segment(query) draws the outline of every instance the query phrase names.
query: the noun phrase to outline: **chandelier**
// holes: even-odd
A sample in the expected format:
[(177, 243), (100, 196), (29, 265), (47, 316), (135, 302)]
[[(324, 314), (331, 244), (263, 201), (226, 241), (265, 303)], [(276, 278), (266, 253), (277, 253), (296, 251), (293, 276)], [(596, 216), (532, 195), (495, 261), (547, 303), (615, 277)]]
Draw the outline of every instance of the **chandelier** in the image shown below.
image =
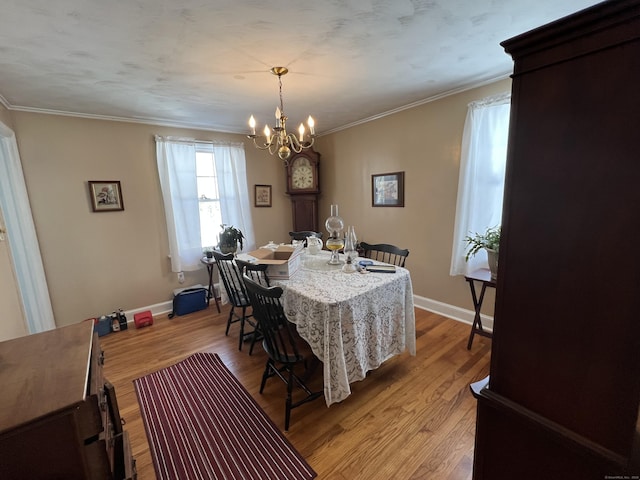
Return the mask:
[(275, 115), (276, 121), (272, 131), (267, 124), (265, 125), (264, 132), (264, 137), (257, 136), (255, 131), (256, 121), (252, 114), (249, 120), (249, 125), (251, 129), (251, 134), (246, 137), (253, 140), (254, 145), (261, 150), (268, 150), (271, 155), (277, 153), (280, 159), (284, 161), (286, 165), (292, 151), (299, 153), (304, 149), (309, 148), (314, 144), (315, 137), (314, 120), (310, 115), (306, 121), (309, 128), (309, 134), (305, 138), (306, 127), (301, 123), (298, 129), (298, 136), (287, 132), (286, 127), (286, 122), (289, 118), (284, 114), (282, 90), (282, 76), (288, 73), (287, 67), (274, 67), (269, 71), (278, 77), (279, 89), (280, 106), (276, 108)]

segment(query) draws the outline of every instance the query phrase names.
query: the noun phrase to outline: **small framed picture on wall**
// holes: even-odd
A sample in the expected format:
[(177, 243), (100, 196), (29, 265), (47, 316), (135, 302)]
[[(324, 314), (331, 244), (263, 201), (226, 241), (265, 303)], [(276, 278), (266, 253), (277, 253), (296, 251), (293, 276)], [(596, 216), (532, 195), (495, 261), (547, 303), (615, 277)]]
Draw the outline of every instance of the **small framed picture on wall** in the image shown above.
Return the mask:
[(404, 172), (393, 172), (395, 173), (376, 174), (372, 175), (372, 207), (404, 207)]
[(271, 185), (259, 185), (255, 184), (255, 207), (272, 207), (271, 190)]
[(120, 181), (88, 181), (90, 195), (92, 208), (94, 212), (116, 211), (120, 211), (124, 210), (122, 194)]

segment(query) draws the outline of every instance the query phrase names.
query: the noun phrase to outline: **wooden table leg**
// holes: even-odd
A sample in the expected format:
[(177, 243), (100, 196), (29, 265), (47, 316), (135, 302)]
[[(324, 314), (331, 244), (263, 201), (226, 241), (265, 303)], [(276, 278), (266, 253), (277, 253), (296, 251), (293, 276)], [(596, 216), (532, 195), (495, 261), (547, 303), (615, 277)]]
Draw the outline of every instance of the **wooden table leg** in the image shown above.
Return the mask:
[(475, 288), (475, 284), (473, 280), (468, 280), (470, 285), (475, 314), (467, 346), (467, 349), (470, 350), (473, 342), (474, 335), (477, 334), (491, 338), (491, 333), (484, 331), (481, 320), (481, 309), (486, 289), (486, 283), (482, 282), (481, 292), (478, 299)]
[(214, 285), (213, 280), (213, 269), (214, 265), (207, 263), (206, 265), (208, 272), (209, 282), (207, 298), (207, 303), (209, 306), (210, 298), (214, 298), (216, 305), (218, 313), (222, 312), (221, 311), (220, 304), (220, 300), (216, 294)]

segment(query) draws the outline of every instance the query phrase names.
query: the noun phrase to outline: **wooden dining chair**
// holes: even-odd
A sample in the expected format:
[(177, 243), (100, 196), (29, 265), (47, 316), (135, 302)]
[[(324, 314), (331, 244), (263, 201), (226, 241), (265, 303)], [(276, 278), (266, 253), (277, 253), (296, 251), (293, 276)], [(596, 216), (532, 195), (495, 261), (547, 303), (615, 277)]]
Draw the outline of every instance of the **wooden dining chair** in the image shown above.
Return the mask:
[(308, 231), (290, 231), (289, 233), (291, 240), (304, 241), (304, 247), (308, 246), (307, 245), (307, 237), (314, 236), (318, 238), (322, 239), (323, 235), (322, 232)]
[[(253, 312), (259, 323), (263, 336), (263, 347), (268, 356), (260, 387), (260, 393), (262, 394), (268, 378), (275, 376), (279, 377), (287, 386), (287, 394), (285, 404), (285, 431), (289, 430), (291, 410), (323, 395), (322, 391), (312, 391), (306, 384), (302, 376), (295, 373), (296, 367), (303, 367), (306, 372), (311, 365), (313, 354), (310, 347), (298, 334), (294, 326), (286, 317), (280, 301), (283, 291), (281, 287), (264, 287), (244, 274), (243, 278), (253, 307)], [(304, 397), (294, 402), (293, 397), (293, 389), (294, 385), (299, 387), (304, 393)]]
[[(240, 325), (239, 346), (239, 350), (242, 350), (243, 342), (251, 336), (253, 336), (249, 353), (251, 355), (257, 334), (256, 329), (257, 322), (252, 318), (252, 314), (248, 313), (248, 309), (251, 305), (242, 276), (242, 272), (235, 259), (233, 253), (225, 254), (215, 251), (213, 253), (220, 276), (231, 305), (225, 333), (228, 336), (231, 324), (238, 322)], [(252, 331), (245, 331), (246, 323), (252, 327)], [(236, 309), (239, 309), (241, 313), (237, 313)], [(264, 265), (265, 270), (268, 265)]]
[[(246, 275), (254, 281), (265, 287), (270, 287), (270, 281), (267, 272), (268, 264), (258, 264), (245, 261), (236, 258), (235, 262), (239, 269), (241, 275)], [(262, 339), (262, 334), (259, 323), (252, 314), (254, 327), (254, 332), (250, 347), (249, 353), (251, 356), (256, 341)], [(249, 298), (246, 288), (243, 280), (243, 285), (244, 295)]]
[(369, 244), (365, 242), (360, 242), (360, 247), (364, 252), (364, 257), (374, 260), (403, 267), (405, 266), (406, 257), (410, 254), (408, 249), (400, 249), (399, 247), (389, 244)]

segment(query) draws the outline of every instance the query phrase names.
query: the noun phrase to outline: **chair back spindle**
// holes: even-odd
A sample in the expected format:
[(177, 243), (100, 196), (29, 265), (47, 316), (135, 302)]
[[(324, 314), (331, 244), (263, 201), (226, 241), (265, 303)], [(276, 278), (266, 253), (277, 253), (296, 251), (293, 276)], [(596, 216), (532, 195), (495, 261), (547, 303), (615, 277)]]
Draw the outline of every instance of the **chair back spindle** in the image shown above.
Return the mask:
[(297, 349), (296, 338), (293, 332), (293, 326), (286, 318), (280, 299), (283, 292), (282, 287), (265, 287), (252, 280), (245, 274), (244, 279), (249, 297), (253, 308), (253, 312), (259, 323), (264, 337), (263, 343), (268, 354), (278, 361), (283, 362), (301, 361), (302, 357)]
[(361, 241), (360, 246), (364, 251), (364, 256), (370, 259), (402, 267), (405, 267), (406, 258), (409, 254), (409, 249), (403, 249), (391, 244), (369, 244)]
[[(238, 259), (236, 259), (235, 262), (239, 269), (241, 275), (246, 275), (252, 280), (263, 286), (268, 287), (270, 286), (270, 281), (267, 274), (268, 264), (258, 264), (252, 263)], [(243, 280), (243, 289), (246, 293), (246, 287)]]

